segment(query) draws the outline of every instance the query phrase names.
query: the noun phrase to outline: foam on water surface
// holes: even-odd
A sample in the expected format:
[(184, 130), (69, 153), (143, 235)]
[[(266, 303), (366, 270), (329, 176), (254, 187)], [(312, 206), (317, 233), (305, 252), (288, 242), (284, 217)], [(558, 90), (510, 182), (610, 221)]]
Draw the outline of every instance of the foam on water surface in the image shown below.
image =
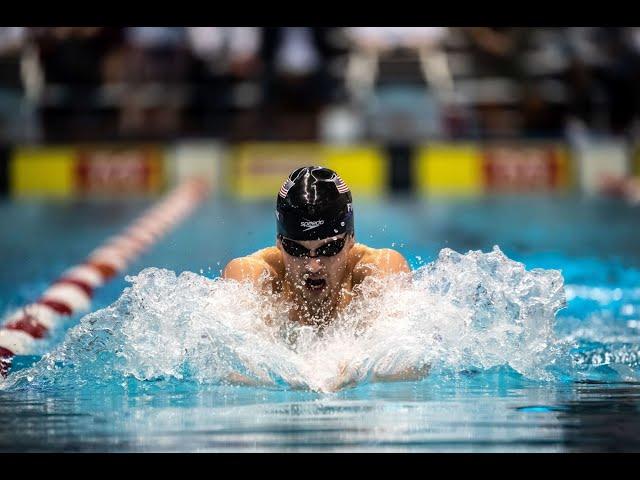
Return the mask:
[(247, 383), (279, 389), (300, 388), (326, 393), (351, 385), (399, 377), (420, 379), (425, 376), (506, 366), (528, 378), (541, 381), (552, 380), (560, 373), (571, 376), (594, 355), (570, 350), (576, 344), (571, 332), (557, 336), (555, 316), (566, 304), (562, 275), (558, 270), (526, 269), (524, 264), (508, 259), (497, 246), (489, 253), (474, 251), (463, 254), (444, 248), (436, 260), (407, 275), (380, 280), (368, 279), (351, 305), (321, 334), (309, 326), (292, 325), (288, 320), (288, 306), (266, 297), (245, 283), (209, 278), (187, 271), (179, 275), (166, 269), (148, 268), (126, 279), (132, 283), (111, 306), (87, 315), (67, 333), (65, 340), (33, 366), (11, 374), (1, 388), (126, 386), (132, 379), (143, 382), (173, 380), (208, 384)]

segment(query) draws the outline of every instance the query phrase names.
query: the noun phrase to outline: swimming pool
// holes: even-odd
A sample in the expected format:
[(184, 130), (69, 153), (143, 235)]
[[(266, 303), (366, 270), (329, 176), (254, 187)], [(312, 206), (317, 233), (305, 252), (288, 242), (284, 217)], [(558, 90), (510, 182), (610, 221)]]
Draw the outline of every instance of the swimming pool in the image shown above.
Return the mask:
[[(531, 378), (508, 366), (437, 371), (420, 382), (378, 383), (366, 382), (332, 393), (293, 389), (281, 384), (266, 389), (194, 381), (192, 377), (149, 375), (145, 380), (98, 369), (98, 381), (77, 382), (78, 377), (64, 369), (48, 371), (42, 361), (29, 368), (44, 352), (60, 344), (79, 319), (74, 317), (32, 356), (16, 357), (13, 373), (26, 375), (19, 384), (0, 390), (0, 450), (5, 451), (457, 451), (488, 452), (637, 451), (640, 446), (639, 388), (640, 322), (640, 251), (636, 239), (638, 209), (616, 201), (574, 196), (531, 196), (443, 199), (392, 198), (375, 200), (356, 199), (356, 233), (360, 241), (375, 247), (393, 247), (405, 254), (414, 269), (437, 259), (441, 249), (490, 251), (497, 244), (508, 258), (524, 263), (527, 268), (561, 269), (564, 280), (567, 306), (558, 312), (553, 334), (564, 346), (551, 379)], [(82, 258), (109, 235), (117, 232), (152, 203), (147, 199), (131, 202), (1, 202), (0, 221), (7, 227), (0, 238), (4, 266), (0, 271), (0, 312), (10, 310), (35, 298), (58, 273)], [(273, 204), (211, 197), (198, 211), (131, 266), (128, 273), (135, 274), (145, 267), (160, 267), (180, 272), (187, 269), (213, 279), (228, 259), (250, 252), (274, 241)], [(129, 284), (120, 277), (96, 292), (93, 311), (112, 305)], [(146, 354), (160, 357), (172, 354), (157, 347)], [(25, 380), (30, 375), (44, 374), (49, 381)], [(95, 365), (108, 364), (109, 359), (94, 358)], [(113, 339), (94, 338), (108, 346)]]

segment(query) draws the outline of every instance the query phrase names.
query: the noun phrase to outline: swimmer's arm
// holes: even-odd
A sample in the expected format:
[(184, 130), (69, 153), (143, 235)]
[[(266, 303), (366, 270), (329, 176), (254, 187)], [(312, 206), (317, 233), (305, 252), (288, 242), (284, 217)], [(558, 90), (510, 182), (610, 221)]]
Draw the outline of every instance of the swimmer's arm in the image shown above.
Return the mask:
[(231, 372), (223, 379), (225, 382), (234, 385), (246, 386), (257, 387), (263, 387), (272, 386), (273, 382), (271, 381), (256, 379), (247, 376), (236, 372)]
[[(410, 268), (404, 256), (398, 252), (392, 249), (373, 249), (368, 254), (364, 255), (354, 270), (354, 278), (357, 284), (369, 276), (380, 277), (402, 273), (410, 273)], [(427, 364), (420, 367), (411, 367), (398, 371), (382, 371), (378, 368), (374, 373), (370, 381), (379, 382), (408, 381), (416, 381), (424, 379), (428, 374), (431, 366)]]
[[(420, 381), (427, 377), (430, 371), (431, 366), (427, 363), (420, 366), (410, 367), (397, 371), (394, 371), (383, 366), (374, 367), (374, 371), (370, 378), (370, 382), (389, 382), (412, 381)], [(340, 367), (338, 376), (325, 386), (326, 390), (334, 392), (345, 387), (354, 385), (363, 378), (363, 374), (358, 365), (349, 365), (345, 363)]]
[(249, 282), (261, 289), (271, 286), (272, 282), (276, 277), (276, 272), (267, 262), (258, 256), (254, 255), (237, 258), (230, 261), (223, 270), (222, 277), (226, 279), (232, 279), (241, 282)]
[(390, 373), (374, 372), (371, 381), (376, 382), (412, 381), (416, 381), (423, 380), (429, 374), (430, 368), (430, 364), (426, 364), (420, 367), (410, 367), (402, 371)]

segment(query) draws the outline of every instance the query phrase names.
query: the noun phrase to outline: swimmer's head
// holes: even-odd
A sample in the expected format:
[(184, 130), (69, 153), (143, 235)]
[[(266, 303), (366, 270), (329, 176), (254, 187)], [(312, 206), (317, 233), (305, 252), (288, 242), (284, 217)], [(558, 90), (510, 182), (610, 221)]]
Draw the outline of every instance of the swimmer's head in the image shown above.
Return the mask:
[(292, 172), (282, 186), (277, 197), (276, 219), (278, 235), (295, 240), (319, 240), (343, 234), (353, 234), (354, 228), (353, 218), (352, 197), (349, 188), (335, 171), (323, 167), (311, 166), (299, 168)]
[(293, 171), (278, 193), (276, 214), (278, 237), (277, 246), (282, 253), (285, 270), (285, 277), (295, 289), (307, 302), (308, 306), (315, 306), (319, 308), (316, 313), (322, 314), (323, 305), (330, 304), (336, 299), (346, 272), (350, 250), (354, 245), (354, 232), (352, 198), (348, 187), (334, 171), (321, 167), (304, 167)]

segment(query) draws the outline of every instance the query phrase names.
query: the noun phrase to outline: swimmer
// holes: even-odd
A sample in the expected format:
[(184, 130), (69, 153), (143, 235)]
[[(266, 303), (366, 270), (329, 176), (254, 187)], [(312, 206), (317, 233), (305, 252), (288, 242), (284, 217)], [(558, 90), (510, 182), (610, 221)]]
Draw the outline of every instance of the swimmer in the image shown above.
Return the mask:
[[(277, 195), (276, 216), (277, 233), (275, 245), (229, 262), (223, 270), (223, 278), (252, 283), (263, 292), (276, 295), (293, 306), (289, 311), (289, 320), (321, 329), (333, 321), (358, 293), (358, 287), (365, 279), (411, 272), (406, 259), (394, 249), (375, 249), (356, 242), (354, 231), (354, 212), (350, 190), (336, 172), (327, 168), (310, 166), (297, 169), (288, 176)], [(374, 379), (381, 381), (414, 380), (424, 378), (428, 371), (427, 367), (399, 372), (392, 375), (374, 375)], [(349, 385), (355, 374), (346, 364), (341, 366), (331, 390), (335, 390)], [(235, 375), (230, 379), (244, 383), (251, 383), (246, 377)]]
[(290, 309), (290, 321), (319, 326), (327, 325), (342, 310), (346, 307), (357, 292), (357, 287), (369, 276), (383, 276), (410, 271), (407, 261), (399, 252), (391, 249), (374, 249), (355, 241), (352, 198), (349, 188), (333, 170), (321, 167), (303, 167), (292, 172), (282, 186), (277, 196), (276, 219), (277, 230), (276, 245), (258, 251), (248, 256), (232, 260), (223, 271), (223, 278), (250, 282), (263, 291), (279, 295), (297, 308)]

